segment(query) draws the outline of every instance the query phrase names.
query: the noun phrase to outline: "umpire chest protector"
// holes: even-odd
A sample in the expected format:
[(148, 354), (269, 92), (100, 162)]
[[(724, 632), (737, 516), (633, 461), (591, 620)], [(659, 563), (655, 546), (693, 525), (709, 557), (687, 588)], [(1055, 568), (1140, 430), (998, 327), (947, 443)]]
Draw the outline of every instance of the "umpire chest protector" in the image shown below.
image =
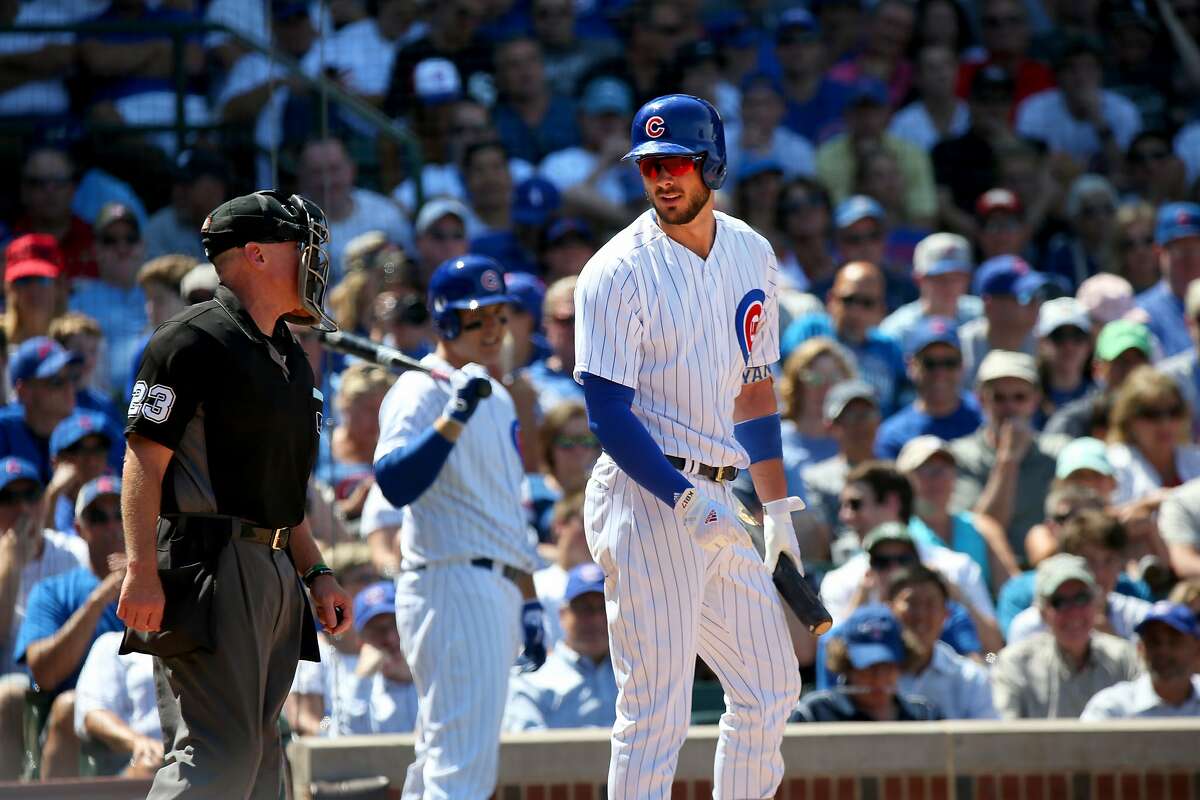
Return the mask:
[(232, 291), (220, 285), (213, 300), (191, 307), (160, 327), (151, 338), (139, 369), (128, 414), (127, 432), (140, 434), (176, 451), (164, 478), (161, 513), (214, 513), (239, 517), (258, 526), (273, 528), (298, 525), (304, 517), (307, 482), (317, 455), (324, 399), (315, 389), (312, 370), (303, 351), (283, 322), (278, 322), (271, 337), (264, 336)]

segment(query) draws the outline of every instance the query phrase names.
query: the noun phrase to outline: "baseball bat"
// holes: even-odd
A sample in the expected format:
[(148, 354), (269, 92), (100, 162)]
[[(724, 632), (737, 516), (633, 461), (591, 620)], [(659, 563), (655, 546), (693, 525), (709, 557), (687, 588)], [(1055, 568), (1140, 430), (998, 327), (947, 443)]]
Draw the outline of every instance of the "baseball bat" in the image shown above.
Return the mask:
[(831, 616), (805, 577), (801, 575), (789, 555), (781, 554), (773, 575), (773, 581), (782, 598), (794, 612), (799, 620), (817, 637), (825, 633), (832, 627), (833, 621)]
[[(318, 332), (322, 345), (328, 349), (357, 357), (370, 362), (396, 371), (415, 370), (429, 375), (437, 380), (450, 381), (450, 375), (442, 370), (430, 367), (394, 348), (383, 345), (360, 336), (339, 331), (333, 332)], [(479, 396), (485, 398), (491, 395), (492, 389), (490, 383), (484, 383), (479, 388)]]

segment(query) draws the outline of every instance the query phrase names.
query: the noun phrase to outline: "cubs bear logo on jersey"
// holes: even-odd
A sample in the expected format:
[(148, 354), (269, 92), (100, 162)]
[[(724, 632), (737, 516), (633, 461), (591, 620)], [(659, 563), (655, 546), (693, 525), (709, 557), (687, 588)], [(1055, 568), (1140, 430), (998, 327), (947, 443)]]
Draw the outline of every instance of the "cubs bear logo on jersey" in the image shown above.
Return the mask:
[(655, 115), (646, 120), (645, 127), (645, 131), (648, 136), (656, 139), (662, 137), (666, 131), (665, 121), (662, 116)]
[(738, 340), (744, 359), (748, 362), (753, 348), (754, 340), (763, 317), (765, 298), (765, 293), (760, 289), (753, 289), (748, 291), (738, 304), (735, 314), (735, 323)]

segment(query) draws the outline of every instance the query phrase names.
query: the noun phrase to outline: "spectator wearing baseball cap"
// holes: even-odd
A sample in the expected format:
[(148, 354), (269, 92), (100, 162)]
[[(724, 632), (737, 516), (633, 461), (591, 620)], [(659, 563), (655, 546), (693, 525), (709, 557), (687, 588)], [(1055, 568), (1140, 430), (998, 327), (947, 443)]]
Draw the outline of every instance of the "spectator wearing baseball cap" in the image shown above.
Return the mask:
[(1007, 533), (1010, 548), (1019, 557), (1023, 556), (1025, 535), (1031, 527), (1042, 521), (1045, 499), (1053, 479), (1057, 453), (1065, 443), (1065, 437), (1038, 434), (1031, 425), (1040, 401), (1039, 379), (1034, 359), (1029, 354), (1002, 350), (992, 350), (983, 360), (976, 377), (977, 393), (985, 424), (973, 434), (950, 443), (958, 465), (960, 474), (952, 505), (994, 518)]
[(590, 727), (610, 727), (615, 723), (616, 683), (609, 652), (604, 599), (604, 571), (594, 563), (588, 562), (575, 567), (569, 571), (559, 617), (564, 636), (537, 672), (515, 675), (511, 681), (502, 727), (505, 731), (520, 731)]
[(946, 547), (970, 557), (979, 568), (984, 583), (994, 592), (1010, 577), (1019, 572), (1019, 567), (1002, 529), (989, 517), (971, 512), (952, 510), (951, 503), (958, 472), (956, 459), (947, 442), (937, 436), (921, 435), (906, 442), (896, 460), (896, 468), (912, 482), (914, 493), (914, 513), (908, 521), (909, 530), (915, 540)]
[(915, 388), (916, 396), (912, 402), (886, 419), (880, 427), (875, 442), (875, 456), (885, 459), (895, 459), (906, 442), (923, 435), (931, 435), (948, 440), (970, 435), (983, 423), (976, 401), (961, 390), (962, 356), (956, 325), (952, 319), (934, 316), (921, 318), (911, 331), (905, 345), (908, 378)]
[(150, 259), (169, 254), (186, 254), (198, 260), (207, 260), (201, 237), (201, 227), (210, 212), (228, 199), (232, 178), (232, 171), (228, 162), (220, 152), (209, 148), (197, 147), (180, 153), (176, 158), (172, 202), (150, 216), (144, 231), (146, 257)]
[(88, 315), (99, 323), (106, 345), (101, 354), (96, 372), (100, 388), (111, 390), (123, 389), (130, 376), (130, 367), (147, 325), (145, 293), (137, 280), (138, 272), (144, 261), (145, 249), (139, 222), (133, 209), (123, 204), (110, 203), (102, 207), (95, 222), (97, 278), (77, 278), (72, 287), (68, 303), (69, 310)]
[[(1096, 338), (1091, 365), (1092, 388), (1087, 394), (1058, 408), (1045, 424), (1045, 433), (1066, 435), (1072, 438), (1095, 435), (1106, 435), (1108, 414), (1111, 407), (1114, 393), (1134, 369), (1151, 363), (1154, 351), (1150, 331), (1143, 323), (1125, 319), (1118, 319), (1104, 325)], [(1185, 394), (1189, 390), (1176, 378)]]
[(1024, 209), (1017, 195), (1009, 189), (997, 186), (981, 194), (974, 204), (975, 220), (978, 226), (978, 241), (982, 260), (986, 261), (997, 256), (1026, 254), (1030, 233), (1024, 214)]
[(973, 293), (981, 297), (983, 302), (983, 316), (964, 324), (959, 333), (964, 359), (964, 387), (974, 387), (977, 371), (984, 358), (993, 349), (1021, 352), (1032, 355), (1037, 351), (1033, 331), (1048, 282), (1047, 278), (1018, 256), (1006, 255), (993, 258), (981, 264), (973, 277)]
[[(1133, 639), (1136, 627), (1150, 610), (1150, 602), (1119, 590), (1119, 580), (1123, 577), (1131, 542), (1126, 527), (1113, 512), (1097, 509), (1082, 509), (1063, 524), (1061, 530), (1061, 552), (1083, 559), (1095, 582), (1096, 610), (1107, 623), (1104, 629), (1111, 634), (1126, 639)], [(1015, 615), (1009, 626), (1007, 636), (1010, 645), (1024, 640), (1045, 629), (1045, 621), (1038, 609), (1030, 607)]]
[[(804, 7), (793, 7), (781, 13), (775, 33), (774, 56), (781, 69), (781, 81), (787, 103), (784, 125), (815, 145), (823, 141), (840, 126), (844, 109), (850, 100), (851, 90), (845, 83), (832, 80), (826, 73), (826, 66), (837, 53), (829, 51), (828, 42), (816, 17)], [(858, 31), (855, 26), (851, 35), (857, 40)]]
[(468, 250), (468, 232), (474, 218), (469, 208), (459, 200), (451, 197), (436, 197), (426, 201), (415, 217), (415, 245), (419, 279), (426, 284), (437, 266), (449, 259), (465, 255)]
[(1181, 603), (1162, 601), (1155, 604), (1136, 629), (1138, 654), (1146, 666), (1146, 672), (1132, 681), (1124, 681), (1099, 691), (1086, 705), (1080, 717), (1084, 721), (1143, 717), (1200, 717), (1200, 678), (1197, 674), (1197, 666), (1200, 662), (1200, 622), (1190, 608)]
[(846, 132), (832, 137), (819, 147), (816, 156), (817, 174), (838, 202), (850, 196), (859, 165), (859, 154), (873, 147), (884, 148), (894, 157), (899, 168), (904, 188), (904, 205), (906, 219), (914, 225), (927, 225), (936, 217), (937, 203), (932, 166), (927, 153), (920, 148), (886, 131), (890, 114), (888, 87), (876, 78), (860, 77), (852, 84), (850, 99), (845, 111)]
[(504, 280), (507, 292), (515, 301), (509, 305), (509, 329), (512, 334), (512, 362), (516, 368), (526, 367), (535, 361), (545, 358), (550, 351), (544, 335), (542, 325), (543, 305), (546, 291), (546, 287), (542, 280), (530, 272), (505, 272)]
[(16, 345), (32, 337), (45, 335), (56, 312), (59, 298), (58, 281), (63, 269), (63, 255), (54, 238), (48, 234), (35, 233), (18, 236), (6, 246), (4, 276), (6, 301), (5, 330), (9, 345)]
[(1049, 300), (1042, 304), (1034, 330), (1037, 341), (1037, 362), (1041, 379), (1042, 401), (1034, 420), (1035, 427), (1041, 429), (1049, 417), (1059, 408), (1088, 394), (1092, 389), (1090, 366), (1092, 350), (1092, 324), (1082, 305), (1074, 297), (1061, 297)]
[(56, 426), (75, 411), (75, 380), (72, 371), (77, 369), (82, 360), (79, 354), (68, 351), (49, 337), (34, 337), (19, 345), (9, 361), (9, 376), (13, 383), (18, 413), (0, 415), (0, 456), (15, 455), (35, 464), (42, 484), (48, 483), (51, 476), (49, 439)]
[(924, 721), (942, 719), (941, 713), (923, 698), (902, 694), (899, 689), (900, 675), (912, 654), (903, 636), (899, 622), (887, 605), (871, 604), (860, 608), (845, 621), (838, 637), (830, 640), (826, 648), (826, 667), (840, 677), (838, 688), (816, 691), (802, 698), (789, 722)]
[(992, 672), (994, 704), (1003, 719), (1076, 719), (1092, 697), (1101, 690), (1119, 682), (1134, 679), (1141, 672), (1133, 645), (1124, 639), (1094, 630), (1098, 588), (1085, 560), (1079, 556), (1062, 553), (1047, 558), (1038, 565), (1034, 588), (1035, 602), (1048, 629), (1001, 650)]
[(630, 119), (635, 109), (633, 91), (625, 81), (610, 75), (600, 75), (589, 80), (583, 88), (579, 106), (578, 123), (581, 136), (579, 140), (546, 156), (537, 171), (562, 192), (567, 213), (579, 215), (603, 227), (619, 227), (631, 219), (633, 207), (642, 200), (643, 192), (640, 176), (633, 164), (620, 161), (626, 149)]
[(904, 305), (889, 314), (880, 325), (880, 330), (900, 342), (906, 341), (923, 316), (950, 317), (958, 327), (978, 317), (983, 313), (982, 301), (977, 297), (966, 293), (974, 266), (969, 242), (958, 234), (940, 232), (927, 236), (916, 245), (913, 258), (913, 276), (920, 293), (918, 299)]
[[(894, 232), (889, 224), (888, 213), (878, 201), (864, 194), (855, 194), (838, 203), (834, 213), (834, 228), (835, 262), (844, 265), (851, 262), (866, 262), (881, 268), (885, 282), (885, 313), (915, 299), (917, 291), (908, 273), (907, 264), (899, 264), (889, 251)], [(809, 290), (819, 297), (826, 297), (828, 289), (827, 281), (814, 280)]]
[(50, 453), (53, 475), (46, 487), (47, 527), (63, 531), (74, 531), (75, 500), (82, 485), (104, 474), (108, 468), (108, 456), (115, 438), (112, 423), (102, 413), (80, 410), (65, 419), (56, 426), (50, 437)]
[(1155, 285), (1137, 296), (1137, 303), (1148, 315), (1148, 327), (1163, 346), (1164, 355), (1169, 356), (1186, 351), (1193, 347), (1186, 318), (1185, 301), (1189, 285), (1200, 276), (1200, 205), (1189, 202), (1167, 204), (1159, 208), (1154, 238), (1164, 278)]
[(809, 514), (824, 533), (822, 541), (825, 548), (839, 526), (840, 497), (848, 472), (856, 466), (873, 458), (873, 445), (880, 420), (880, 411), (876, 390), (863, 380), (855, 378), (835, 383), (826, 394), (822, 409), (823, 425), (828, 434), (837, 444), (837, 453), (833, 456), (802, 467), (800, 472)]
[(14, 645), (15, 662), (26, 665), (33, 682), (41, 692), (56, 696), (51, 707), (51, 719), (66, 717), (67, 725), (47, 725), (41, 768), (43, 775), (63, 777), (77, 773), (79, 744), (74, 727), (74, 688), (86, 656), (95, 640), (105, 633), (125, 630), (115, 611), (125, 571), (124, 542), (120, 503), (121, 480), (107, 475), (84, 484), (76, 501), (76, 527), (88, 553), (87, 564), (40, 580), (30, 593), (24, 618)]
[(336, 718), (336, 735), (356, 735), (386, 733), (408, 733), (415, 729), (417, 710), (417, 694), (396, 626), (395, 586), (392, 580), (374, 582), (360, 590), (354, 600), (354, 626), (363, 643), (353, 675), (346, 677), (345, 685), (333, 687), (343, 708)]
[(586, 221), (578, 217), (563, 217), (553, 221), (545, 228), (540, 251), (540, 262), (544, 268), (545, 277), (551, 281), (572, 275), (579, 275), (587, 261), (595, 254), (597, 247), (595, 237), (591, 228)]

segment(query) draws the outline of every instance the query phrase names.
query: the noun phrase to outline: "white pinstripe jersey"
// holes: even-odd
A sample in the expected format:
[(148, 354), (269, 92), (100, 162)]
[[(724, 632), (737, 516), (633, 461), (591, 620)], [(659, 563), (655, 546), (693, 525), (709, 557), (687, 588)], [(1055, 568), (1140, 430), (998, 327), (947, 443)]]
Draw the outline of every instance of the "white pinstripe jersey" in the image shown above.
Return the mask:
[[(431, 486), (403, 510), (401, 529), (401, 553), (407, 566), (487, 557), (533, 573), (540, 565), (520, 497), (524, 472), (517, 445), (517, 420), (512, 399), (502, 384), (492, 380), (492, 395), (480, 401)], [(425, 432), (442, 412), (449, 398), (449, 385), (418, 371), (404, 372), (388, 392), (380, 408), (380, 436), (374, 460)], [(431, 353), (421, 363), (452, 373), (453, 367)]]
[(651, 208), (612, 239), (587, 263), (580, 277), (575, 296), (576, 381), (586, 372), (635, 389), (633, 411), (665, 454), (715, 465), (749, 466), (748, 455), (734, 437), (733, 405), (742, 387), (743, 369), (768, 366), (779, 359), (777, 288), (778, 266), (769, 243), (741, 220), (716, 211), (716, 237), (707, 261), (663, 233)]

